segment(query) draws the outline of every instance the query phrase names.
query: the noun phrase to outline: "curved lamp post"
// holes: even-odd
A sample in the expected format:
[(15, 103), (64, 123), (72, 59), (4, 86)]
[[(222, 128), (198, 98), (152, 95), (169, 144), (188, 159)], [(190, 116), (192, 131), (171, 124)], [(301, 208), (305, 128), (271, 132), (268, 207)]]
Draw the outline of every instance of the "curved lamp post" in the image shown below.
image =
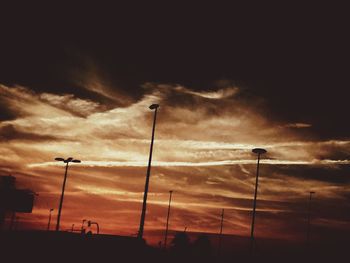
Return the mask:
[(138, 234), (138, 238), (143, 238), (143, 234), (145, 218), (146, 214), (146, 206), (148, 190), (149, 182), (151, 167), (152, 155), (154, 138), (156, 121), (157, 111), (157, 110), (159, 107), (159, 105), (157, 104), (152, 104), (149, 108), (152, 110), (154, 110), (154, 118), (153, 122), (152, 135), (150, 149), (149, 159), (146, 177), (145, 187), (144, 194), (142, 210), (140, 221), (140, 224)]
[(57, 218), (56, 231), (59, 231), (60, 224), (60, 220), (62, 207), (64, 195), (66, 180), (67, 179), (68, 165), (71, 162), (75, 163), (79, 163), (82, 161), (70, 157), (66, 159), (58, 157), (54, 159), (57, 161), (61, 161), (65, 163), (66, 164), (65, 171), (64, 179), (63, 183), (62, 190), (59, 207), (58, 214)]
[(99, 224), (96, 222), (90, 221), (89, 219), (88, 223), (88, 227), (91, 227), (91, 225), (96, 225), (97, 229), (97, 234), (99, 234), (100, 228), (99, 229)]
[(257, 197), (258, 183), (259, 171), (260, 157), (261, 155), (266, 153), (267, 152), (265, 149), (259, 148), (255, 148), (251, 151), (256, 154), (257, 154), (257, 164), (256, 177), (255, 190), (254, 194), (253, 211), (252, 217), (251, 232), (251, 249), (252, 253), (254, 249), (254, 226), (255, 222), (256, 204)]

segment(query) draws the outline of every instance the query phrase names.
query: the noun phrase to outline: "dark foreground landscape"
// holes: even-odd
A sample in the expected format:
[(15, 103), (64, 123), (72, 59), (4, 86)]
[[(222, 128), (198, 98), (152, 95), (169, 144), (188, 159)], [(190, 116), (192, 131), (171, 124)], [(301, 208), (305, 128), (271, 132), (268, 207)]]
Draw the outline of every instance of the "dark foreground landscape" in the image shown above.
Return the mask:
[(186, 234), (178, 233), (167, 251), (150, 246), (143, 240), (133, 237), (106, 235), (84, 235), (66, 232), (24, 231), (20, 232), (10, 231), (1, 233), (1, 262), (346, 262), (348, 258), (349, 240), (320, 242), (307, 246), (284, 241), (270, 240), (258, 240), (254, 255), (251, 255), (249, 247), (249, 239), (243, 238), (231, 238), (227, 236), (223, 238), (224, 243), (219, 256), (215, 244), (215, 240), (207, 236), (199, 236), (195, 242), (186, 242)]

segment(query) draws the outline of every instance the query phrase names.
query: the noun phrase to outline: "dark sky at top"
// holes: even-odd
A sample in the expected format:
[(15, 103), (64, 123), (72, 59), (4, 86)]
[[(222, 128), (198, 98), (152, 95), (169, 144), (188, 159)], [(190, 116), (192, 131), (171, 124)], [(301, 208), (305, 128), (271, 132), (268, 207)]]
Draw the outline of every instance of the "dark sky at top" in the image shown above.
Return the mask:
[[(103, 76), (115, 86), (136, 97), (142, 94), (141, 85), (146, 82), (179, 83), (196, 90), (208, 90), (217, 88), (215, 82), (221, 79), (228, 79), (247, 89), (252, 94), (266, 99), (274, 117), (293, 122), (313, 123), (313, 128), (321, 138), (349, 138), (350, 126), (347, 122), (348, 102), (347, 92), (349, 81), (347, 77), (349, 56), (345, 13), (342, 7), (313, 5), (253, 6), (215, 6), (202, 4), (195, 5), (165, 5), (93, 6), (80, 5), (56, 6), (20, 6), (2, 9), (0, 51), (0, 83), (10, 85), (17, 84), (28, 86), (34, 90), (61, 93), (69, 92), (84, 96), (72, 79), (72, 70), (84, 70), (87, 61), (93, 61)], [(10, 118), (5, 109), (1, 109), (2, 119)]]

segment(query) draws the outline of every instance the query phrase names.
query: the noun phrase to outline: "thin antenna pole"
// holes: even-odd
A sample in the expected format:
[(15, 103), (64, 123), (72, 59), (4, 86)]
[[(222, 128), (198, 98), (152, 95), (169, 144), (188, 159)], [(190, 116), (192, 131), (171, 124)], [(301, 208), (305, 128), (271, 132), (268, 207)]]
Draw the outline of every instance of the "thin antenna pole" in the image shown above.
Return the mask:
[(167, 243), (168, 229), (169, 223), (170, 211), (172, 196), (173, 191), (169, 191), (170, 194), (169, 199), (168, 210), (167, 217), (166, 228), (164, 242), (164, 249), (166, 249)]
[(309, 244), (310, 236), (310, 227), (311, 215), (310, 217), (311, 210), (311, 206), (312, 194), (316, 193), (312, 191), (311, 190), (309, 197), (308, 207), (307, 218), (307, 229), (306, 238), (306, 242), (307, 246)]
[(221, 220), (220, 230), (219, 239), (218, 252), (218, 256), (220, 255), (222, 242), (222, 234), (223, 230), (224, 214), (224, 209), (222, 209)]

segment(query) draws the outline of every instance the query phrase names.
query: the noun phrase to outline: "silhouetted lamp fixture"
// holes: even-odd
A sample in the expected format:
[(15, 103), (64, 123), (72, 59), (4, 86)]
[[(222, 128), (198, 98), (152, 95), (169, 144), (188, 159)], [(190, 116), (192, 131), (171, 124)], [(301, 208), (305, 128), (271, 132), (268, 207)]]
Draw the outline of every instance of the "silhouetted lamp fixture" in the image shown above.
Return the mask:
[(257, 154), (257, 164), (256, 177), (255, 190), (254, 194), (253, 211), (252, 217), (251, 232), (251, 249), (253, 253), (254, 247), (254, 226), (255, 222), (256, 204), (257, 197), (258, 183), (259, 171), (260, 157), (261, 155), (266, 153), (267, 152), (265, 149), (259, 148), (255, 148), (251, 151), (256, 154)]
[(64, 195), (66, 180), (67, 179), (68, 165), (71, 162), (75, 163), (79, 163), (82, 161), (70, 157), (66, 159), (58, 157), (54, 159), (57, 161), (61, 161), (65, 163), (66, 163), (64, 179), (63, 183), (62, 190), (59, 207), (58, 214), (57, 218), (56, 231), (59, 231), (60, 223), (61, 212), (62, 208)]
[(153, 122), (152, 135), (150, 149), (149, 159), (146, 177), (145, 187), (144, 194), (142, 210), (140, 221), (139, 231), (138, 232), (138, 236), (139, 238), (143, 238), (143, 234), (145, 218), (146, 214), (146, 207), (148, 190), (149, 182), (151, 167), (152, 155), (154, 138), (156, 121), (157, 111), (159, 107), (159, 105), (157, 104), (153, 104), (149, 106), (149, 109), (154, 110), (154, 118)]

